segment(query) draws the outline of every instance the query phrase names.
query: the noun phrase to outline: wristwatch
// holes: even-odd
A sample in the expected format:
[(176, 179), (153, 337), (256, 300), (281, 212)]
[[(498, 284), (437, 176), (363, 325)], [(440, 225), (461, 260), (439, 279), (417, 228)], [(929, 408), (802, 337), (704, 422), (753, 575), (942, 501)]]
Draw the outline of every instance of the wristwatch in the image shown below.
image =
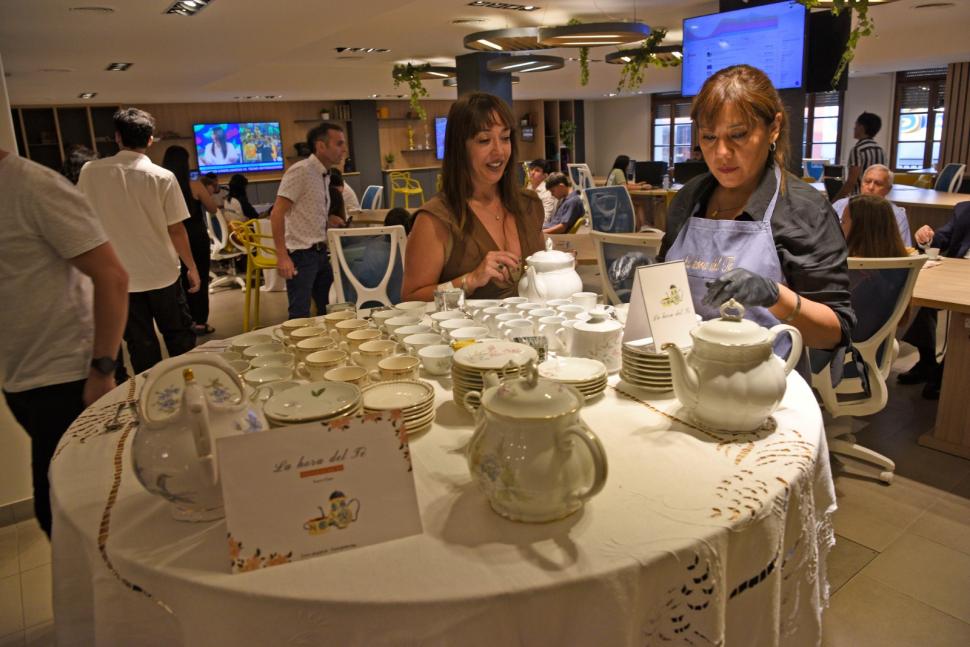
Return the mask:
[(113, 375), (117, 366), (115, 358), (107, 356), (93, 358), (91, 361), (91, 367), (95, 369), (100, 373), (106, 376)]

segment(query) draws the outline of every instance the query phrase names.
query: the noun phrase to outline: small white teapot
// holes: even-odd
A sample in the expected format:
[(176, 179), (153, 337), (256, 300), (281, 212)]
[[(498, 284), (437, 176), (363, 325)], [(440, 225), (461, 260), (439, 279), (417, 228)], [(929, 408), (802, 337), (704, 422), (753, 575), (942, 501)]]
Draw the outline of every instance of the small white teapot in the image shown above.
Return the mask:
[(261, 431), (268, 427), (262, 413), (250, 407), (242, 381), (223, 359), (212, 353), (192, 353), (164, 360), (152, 368), (138, 402), (139, 427), (133, 438), (131, 457), (136, 478), (150, 493), (163, 497), (171, 503), (173, 516), (178, 520), (203, 522), (224, 517), (222, 493), (217, 470), (216, 439), (225, 436)]
[[(779, 324), (768, 330), (752, 321), (743, 320), (744, 307), (732, 298), (720, 307), (721, 318), (704, 322), (692, 331), (693, 346), (687, 358), (676, 344), (664, 344), (670, 358), (675, 396), (689, 409), (693, 420), (708, 427), (729, 431), (751, 431), (760, 427), (781, 402), (787, 387), (786, 378), (799, 360), (803, 346), (801, 333), (791, 325)], [(774, 355), (772, 345), (777, 335), (786, 331), (791, 335), (792, 348), (786, 363)]]
[(494, 371), (485, 374), (486, 387), (482, 393), (473, 390), (465, 395), (465, 405), (476, 414), (476, 429), (468, 447), (469, 469), (495, 512), (512, 520), (531, 522), (546, 522), (566, 517), (579, 509), (604, 487), (607, 476), (606, 454), (598, 438), (581, 420), (579, 412), (584, 402), (583, 396), (572, 387), (538, 377), (535, 365), (531, 361), (521, 370), (524, 377), (509, 379), (501, 383)]
[(582, 291), (582, 280), (575, 268), (575, 257), (570, 253), (553, 249), (553, 241), (546, 237), (545, 250), (537, 252), (526, 258), (527, 270), (518, 283), (518, 295), (531, 301), (543, 303), (550, 299), (569, 298), (572, 294)]

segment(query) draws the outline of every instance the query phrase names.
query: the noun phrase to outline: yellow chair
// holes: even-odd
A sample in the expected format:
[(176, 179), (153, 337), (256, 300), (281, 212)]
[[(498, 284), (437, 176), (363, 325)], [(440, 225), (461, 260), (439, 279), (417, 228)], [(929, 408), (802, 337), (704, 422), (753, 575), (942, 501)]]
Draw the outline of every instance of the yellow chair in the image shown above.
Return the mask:
[[(277, 268), (277, 261), (275, 247), (273, 243), (272, 235), (260, 232), (260, 219), (252, 219), (245, 222), (231, 222), (233, 231), (232, 236), (233, 242), (246, 250), (247, 258), (245, 285), (245, 298), (243, 322), (243, 331), (249, 331), (259, 326), (260, 310), (260, 280), (263, 270), (273, 269)], [(250, 327), (250, 315), (252, 309), (254, 316), (253, 325)], [(254, 307), (250, 306), (254, 301)]]
[(419, 206), (425, 202), (423, 189), (420, 183), (406, 172), (392, 172), (389, 176), (391, 187), (391, 195), (390, 206), (392, 209), (395, 205), (395, 196), (399, 194), (402, 195), (405, 203), (404, 207), (410, 209), (409, 201), (411, 196), (420, 196)]
[(894, 184), (899, 185), (904, 185), (915, 186), (919, 178), (919, 175), (912, 173), (896, 173), (894, 177)]
[(928, 174), (920, 174), (918, 178), (915, 183), (915, 186), (922, 188), (929, 189), (933, 188), (934, 184), (934, 179), (932, 175)]

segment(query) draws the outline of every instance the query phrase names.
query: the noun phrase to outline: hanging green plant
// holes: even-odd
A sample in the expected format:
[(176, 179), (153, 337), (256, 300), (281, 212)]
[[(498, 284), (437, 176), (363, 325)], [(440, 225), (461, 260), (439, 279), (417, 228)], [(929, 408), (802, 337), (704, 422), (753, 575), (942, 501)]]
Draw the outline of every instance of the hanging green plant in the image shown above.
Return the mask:
[(422, 120), (426, 119), (427, 114), (420, 102), (420, 98), (429, 96), (428, 92), (423, 86), (420, 74), (430, 68), (431, 64), (416, 65), (409, 63), (404, 65), (399, 64), (394, 66), (392, 72), (395, 88), (399, 87), (402, 83), (407, 83), (410, 94), (409, 98), (411, 110)]
[(663, 40), (667, 32), (666, 28), (654, 28), (640, 47), (627, 50), (622, 50), (625, 56), (629, 56), (629, 61), (625, 62), (622, 68), (617, 90), (619, 93), (625, 89), (634, 90), (642, 85), (644, 72), (644, 68), (649, 65), (657, 67), (671, 67), (680, 65), (680, 60), (675, 58), (669, 59), (659, 57), (655, 54), (655, 50)]
[[(582, 87), (588, 85), (589, 79), (589, 47), (582, 47), (579, 51), (580, 75), (580, 83)], [(573, 18), (566, 25), (575, 25), (582, 24), (580, 20)]]
[(570, 120), (561, 120), (559, 128), (559, 133), (562, 146), (566, 148), (572, 148), (574, 138), (576, 130), (576, 123)]
[[(850, 11), (850, 20), (852, 11), (856, 17), (855, 25), (851, 31), (838, 65), (831, 82), (833, 90), (837, 86), (839, 78), (850, 62), (854, 58), (855, 50), (861, 39), (874, 33), (874, 24), (868, 13), (870, 6), (870, 0), (832, 0), (830, 11), (833, 15), (838, 15), (843, 11)], [(820, 6), (820, 0), (797, 0), (810, 11)]]

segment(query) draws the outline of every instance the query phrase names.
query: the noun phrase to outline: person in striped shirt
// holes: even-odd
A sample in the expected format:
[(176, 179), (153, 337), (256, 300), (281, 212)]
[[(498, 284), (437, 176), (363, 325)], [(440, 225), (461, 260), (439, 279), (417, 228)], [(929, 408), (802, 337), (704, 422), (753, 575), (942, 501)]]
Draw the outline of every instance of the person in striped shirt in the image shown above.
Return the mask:
[(874, 113), (863, 112), (856, 120), (853, 136), (858, 140), (850, 152), (848, 162), (848, 173), (845, 183), (836, 196), (831, 200), (834, 202), (842, 198), (861, 193), (861, 181), (864, 170), (875, 164), (886, 164), (886, 156), (884, 151), (873, 139), (881, 128), (881, 118)]

